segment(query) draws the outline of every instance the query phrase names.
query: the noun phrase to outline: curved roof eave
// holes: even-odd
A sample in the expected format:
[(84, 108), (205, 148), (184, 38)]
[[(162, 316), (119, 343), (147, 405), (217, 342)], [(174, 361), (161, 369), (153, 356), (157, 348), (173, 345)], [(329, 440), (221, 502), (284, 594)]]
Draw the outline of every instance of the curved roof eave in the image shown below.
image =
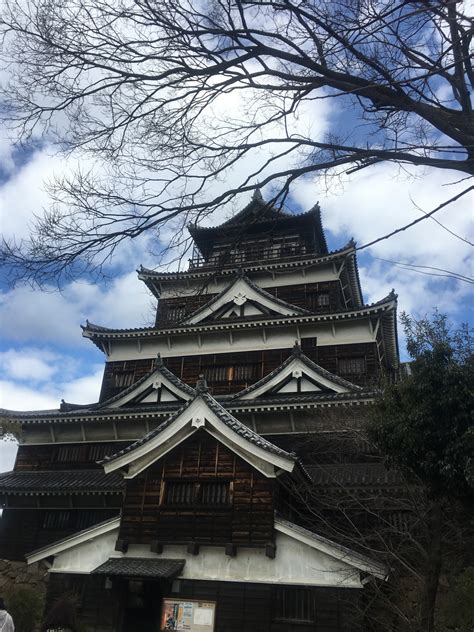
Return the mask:
[(379, 301), (359, 308), (328, 313), (308, 314), (292, 316), (286, 316), (245, 321), (233, 321), (222, 323), (184, 325), (170, 328), (158, 328), (154, 327), (123, 329), (113, 329), (93, 324), (82, 326), (83, 335), (99, 345), (101, 340), (105, 341), (116, 339), (156, 337), (163, 336), (197, 333), (204, 331), (216, 331), (234, 329), (249, 329), (264, 326), (284, 326), (288, 324), (299, 324), (358, 318), (371, 315), (375, 313), (396, 308), (396, 295), (392, 292)]
[[(240, 270), (246, 273), (287, 268), (305, 267), (334, 261), (355, 252), (354, 242), (352, 240), (340, 248), (323, 255), (315, 256), (298, 257), (298, 259), (291, 259), (269, 262), (242, 264), (233, 266), (225, 267), (218, 271), (219, 276), (227, 276), (234, 275)], [(171, 281), (197, 279), (211, 277), (215, 277), (216, 271), (211, 269), (201, 270), (198, 268), (192, 270), (172, 272), (162, 272), (146, 268), (141, 265), (137, 272), (139, 280), (145, 282), (150, 289), (149, 283), (164, 281)]]
[[(140, 419), (145, 420), (159, 417), (164, 420), (181, 408), (183, 403), (174, 403), (146, 405), (140, 404), (134, 407), (116, 408), (101, 408), (98, 403), (89, 407), (63, 411), (59, 409), (28, 411), (14, 411), (0, 408), (0, 417), (20, 423), (35, 423), (40, 424), (57, 423), (78, 423), (119, 421), (123, 419)], [(302, 394), (297, 396), (277, 397), (268, 397), (257, 400), (241, 400), (229, 398), (220, 402), (221, 406), (229, 411), (253, 411), (297, 409), (314, 409), (322, 407), (360, 405), (371, 401), (378, 395), (378, 391), (362, 389), (358, 391), (346, 393)]]

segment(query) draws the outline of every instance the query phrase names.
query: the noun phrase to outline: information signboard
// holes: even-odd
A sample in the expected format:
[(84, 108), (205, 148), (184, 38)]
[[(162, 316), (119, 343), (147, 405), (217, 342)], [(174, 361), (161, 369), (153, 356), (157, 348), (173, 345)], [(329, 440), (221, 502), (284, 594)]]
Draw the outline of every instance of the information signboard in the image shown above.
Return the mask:
[(163, 598), (160, 631), (165, 632), (171, 630), (183, 632), (214, 632), (216, 602), (203, 601), (172, 598)]

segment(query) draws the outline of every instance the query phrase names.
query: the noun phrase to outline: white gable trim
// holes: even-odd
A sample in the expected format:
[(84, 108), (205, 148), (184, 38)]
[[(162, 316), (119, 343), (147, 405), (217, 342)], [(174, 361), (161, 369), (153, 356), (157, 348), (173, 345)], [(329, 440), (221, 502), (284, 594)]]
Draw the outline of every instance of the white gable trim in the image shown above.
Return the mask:
[[(178, 387), (174, 384), (164, 375), (158, 370), (157, 370), (135, 388), (128, 392), (111, 403), (107, 408), (119, 408), (139, 397), (142, 393), (145, 394), (150, 388), (156, 391), (159, 388), (163, 386), (176, 397), (176, 400), (188, 401), (193, 395)], [(145, 395), (145, 401), (147, 398)]]
[(300, 527), (284, 520), (276, 518), (274, 525), (276, 531), (285, 534), (302, 543), (358, 569), (380, 579), (386, 579), (388, 574), (388, 569), (381, 564), (370, 559), (314, 533)]
[(86, 543), (92, 542), (96, 539), (115, 530), (118, 532), (121, 518), (117, 517), (108, 521), (84, 530), (69, 537), (37, 550), (25, 555), (28, 564), (32, 564), (49, 557), (57, 555), (76, 546)]
[[(268, 558), (263, 548), (238, 547), (236, 556), (231, 558), (225, 554), (224, 547), (200, 545), (199, 556), (188, 553), (185, 545), (166, 545), (162, 554), (164, 558), (186, 560), (180, 578), (219, 581), (247, 582), (286, 585), (296, 585), (362, 589), (361, 572), (366, 572), (382, 579), (386, 579), (386, 569), (371, 561), (360, 565), (358, 555), (348, 550), (343, 553), (338, 545), (310, 532), (306, 538), (301, 535), (299, 527), (283, 529), (288, 523), (276, 520), (276, 555), (274, 559)], [(115, 551), (115, 544), (119, 531), (119, 519), (110, 522), (110, 528), (101, 532), (96, 528), (94, 534), (90, 533), (88, 538), (80, 534), (45, 548), (28, 557), (28, 563), (36, 562), (54, 555), (54, 560), (49, 572), (68, 574), (89, 574), (110, 558), (126, 559), (126, 557), (159, 560), (160, 554), (152, 553), (148, 545), (130, 544), (126, 553)]]
[(273, 300), (271, 296), (266, 297), (263, 289), (261, 294), (244, 278), (239, 278), (233, 283), (218, 297), (211, 304), (200, 309), (193, 315), (192, 315), (181, 324), (193, 325), (201, 322), (218, 311), (227, 304), (237, 306), (244, 305), (249, 301), (253, 302), (282, 315), (288, 316), (301, 315), (301, 311), (289, 305), (286, 307), (281, 301)]
[(133, 478), (156, 461), (161, 458), (201, 428), (213, 436), (267, 477), (275, 477), (278, 470), (292, 471), (295, 465), (294, 461), (261, 448), (240, 435), (218, 418), (202, 398), (198, 397), (178, 415), (170, 425), (154, 437), (126, 453), (110, 461), (103, 464), (104, 471), (108, 473), (128, 467), (128, 471), (124, 474), (124, 478)]
[[(248, 392), (241, 397), (237, 396), (236, 399), (249, 400), (255, 399), (263, 394), (276, 388), (288, 378), (294, 376), (294, 380), (298, 377), (307, 377), (323, 388), (336, 393), (350, 393), (349, 388), (341, 385), (324, 376), (304, 363), (299, 357), (295, 357), (286, 367), (279, 372), (271, 379), (260, 386)], [(322, 390), (315, 386), (313, 390), (315, 392)], [(305, 393), (311, 392), (311, 390), (305, 389)]]

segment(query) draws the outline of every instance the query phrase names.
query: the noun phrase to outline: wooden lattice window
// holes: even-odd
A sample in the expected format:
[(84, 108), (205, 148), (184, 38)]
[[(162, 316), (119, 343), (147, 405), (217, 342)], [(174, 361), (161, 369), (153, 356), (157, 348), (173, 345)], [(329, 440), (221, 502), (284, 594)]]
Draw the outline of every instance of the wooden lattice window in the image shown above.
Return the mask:
[(43, 523), (43, 529), (56, 530), (68, 528), (71, 516), (70, 511), (64, 510), (66, 511), (51, 511), (44, 514)]
[(345, 358), (339, 358), (338, 363), (338, 371), (340, 375), (347, 375), (362, 374), (366, 373), (366, 362), (365, 357), (349, 357)]
[(330, 297), (329, 292), (311, 292), (307, 294), (307, 301), (309, 309), (318, 309), (330, 306)]
[(229, 382), (236, 381), (240, 382), (258, 379), (260, 366), (259, 364), (250, 364), (215, 366), (211, 366), (203, 367), (203, 371), (206, 378), (209, 382)]
[(75, 462), (84, 461), (84, 446), (78, 445), (65, 445), (58, 447), (55, 451), (55, 460), (58, 462)]
[(276, 586), (274, 589), (274, 619), (286, 621), (313, 622), (315, 618), (315, 614), (314, 593), (312, 589), (298, 586)]
[(202, 506), (227, 506), (230, 502), (230, 497), (231, 485), (228, 481), (208, 482), (183, 482), (165, 481), (164, 504), (168, 506), (193, 506), (197, 505)]
[(114, 372), (111, 377), (111, 381), (112, 387), (117, 388), (124, 388), (128, 387), (132, 385), (134, 381), (135, 371), (122, 371), (120, 372)]
[(173, 322), (178, 322), (186, 316), (187, 312), (185, 305), (177, 305), (172, 307), (168, 308), (167, 315), (167, 319)]

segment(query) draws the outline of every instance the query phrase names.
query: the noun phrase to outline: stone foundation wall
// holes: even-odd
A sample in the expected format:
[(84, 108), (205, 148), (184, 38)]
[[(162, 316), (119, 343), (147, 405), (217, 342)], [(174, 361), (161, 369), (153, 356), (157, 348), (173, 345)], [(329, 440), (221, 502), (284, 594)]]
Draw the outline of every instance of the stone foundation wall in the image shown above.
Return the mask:
[[(40, 618), (43, 610), (48, 580), (48, 573), (46, 567), (40, 562), (29, 566), (24, 562), (5, 560), (0, 559), (0, 594), (5, 600), (8, 609), (12, 615), (17, 629), (21, 630), (25, 628), (28, 618), (26, 611), (30, 608), (34, 609)], [(33, 632), (39, 631), (40, 621), (38, 621), (38, 625), (29, 629)]]
[(28, 587), (36, 589), (44, 595), (46, 591), (48, 576), (47, 569), (39, 563), (28, 565), (24, 562), (4, 560), (0, 560), (0, 595), (2, 595), (13, 587)]

